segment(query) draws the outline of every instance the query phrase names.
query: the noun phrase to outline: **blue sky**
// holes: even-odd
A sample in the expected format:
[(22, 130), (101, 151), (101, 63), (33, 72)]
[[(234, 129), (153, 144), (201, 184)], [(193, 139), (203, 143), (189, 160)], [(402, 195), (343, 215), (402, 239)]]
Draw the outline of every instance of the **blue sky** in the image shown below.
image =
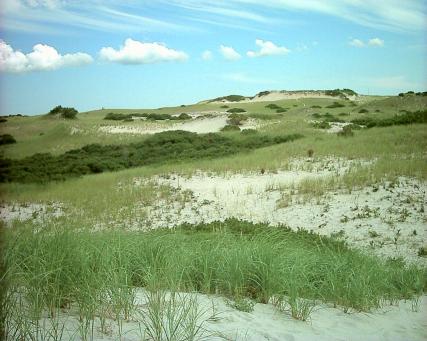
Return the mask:
[(0, 104), (0, 114), (42, 114), (57, 105), (70, 106), (82, 111), (100, 108), (147, 108), (184, 104), (228, 94), (252, 95), (263, 90), (329, 89), (347, 87), (365, 94), (395, 94), (407, 90), (427, 91), (427, 2), (420, 0), (261, 0), (139, 0), (2, 0), (0, 7)]

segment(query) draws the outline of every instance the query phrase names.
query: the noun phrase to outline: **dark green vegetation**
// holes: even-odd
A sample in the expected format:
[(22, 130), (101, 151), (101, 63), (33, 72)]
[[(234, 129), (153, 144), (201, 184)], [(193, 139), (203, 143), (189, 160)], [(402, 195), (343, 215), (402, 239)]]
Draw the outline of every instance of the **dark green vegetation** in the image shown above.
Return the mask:
[(329, 96), (340, 97), (344, 97), (353, 95), (357, 95), (358, 94), (354, 91), (353, 90), (344, 88), (344, 89), (325, 90), (325, 94)]
[(345, 105), (341, 103), (337, 102), (335, 102), (325, 107), (326, 108), (340, 108), (345, 107)]
[(232, 113), (239, 113), (246, 112), (246, 110), (241, 108), (230, 108), (232, 109), (228, 109), (227, 112)]
[(223, 101), (224, 100), (231, 102), (237, 102), (246, 99), (246, 97), (245, 96), (237, 95), (230, 95), (226, 96), (220, 97), (210, 100), (209, 102)]
[(284, 227), (272, 227), (235, 220), (221, 222), (146, 232), (129, 232), (118, 230), (93, 231), (69, 228), (65, 225), (60, 228), (48, 227), (38, 231), (23, 227), (6, 231), (2, 264), (6, 271), (1, 279), (4, 290), (2, 304), (6, 329), (11, 332), (14, 326), (22, 332), (26, 328), (18, 323), (22, 318), (37, 322), (46, 311), (53, 317), (60, 311), (67, 311), (72, 306), (79, 315), (81, 321), (106, 318), (111, 314), (117, 318), (127, 318), (135, 307), (134, 290), (142, 287), (155, 291), (163, 289), (218, 294), (233, 298), (248, 298), (264, 304), (270, 301), (280, 309), (286, 301), (292, 308), (292, 317), (304, 319), (310, 314), (304, 312), (304, 304), (315, 305), (317, 301), (332, 303), (344, 310), (366, 311), (400, 299), (411, 299), (423, 293), (426, 281), (425, 272), (413, 266), (406, 267), (401, 261), (383, 261), (350, 249), (342, 242), (302, 231), (294, 232)]
[(0, 182), (45, 182), (53, 180), (63, 180), (70, 177), (94, 173), (99, 173), (107, 171), (113, 171), (157, 163), (176, 162), (182, 160), (187, 160), (218, 157), (237, 153), (294, 140), (302, 135), (264, 135), (232, 137), (214, 133), (200, 135), (184, 131), (168, 131), (155, 134), (138, 143), (126, 145), (108, 145), (104, 146), (97, 144), (88, 145), (82, 148), (71, 150), (63, 154), (56, 156), (47, 153), (33, 155), (20, 160), (3, 159), (0, 163)]
[(16, 141), (14, 137), (12, 135), (8, 134), (2, 134), (4, 135), (0, 135), (0, 145), (11, 144), (16, 143)]
[(57, 115), (63, 118), (68, 119), (75, 119), (77, 114), (78, 114), (78, 111), (74, 108), (63, 107), (59, 105), (52, 109), (48, 114), (49, 115)]
[(401, 97), (410, 96), (427, 96), (427, 92), (419, 92), (415, 93), (414, 91), (409, 91), (405, 93), (400, 93), (397, 95)]
[(230, 125), (238, 126), (243, 124), (248, 118), (247, 116), (240, 114), (232, 113), (234, 114), (229, 115), (227, 120), (227, 124)]
[(239, 131), (241, 130), (238, 125), (230, 124), (225, 125), (223, 128), (221, 128), (222, 133), (223, 132), (234, 132)]
[(368, 128), (377, 127), (384, 127), (396, 125), (404, 125), (420, 123), (427, 123), (427, 109), (422, 111), (412, 112), (406, 112), (403, 114), (396, 115), (390, 118), (384, 119), (378, 119), (370, 117), (360, 118), (350, 121), (354, 124), (365, 126)]
[(191, 116), (185, 113), (181, 113), (181, 114), (177, 116), (173, 116), (169, 114), (147, 113), (138, 113), (128, 114), (112, 113), (112, 112), (107, 114), (103, 119), (107, 120), (126, 121), (133, 120), (133, 118), (145, 118), (148, 120), (153, 120), (151, 121), (160, 120), (184, 120), (191, 119)]

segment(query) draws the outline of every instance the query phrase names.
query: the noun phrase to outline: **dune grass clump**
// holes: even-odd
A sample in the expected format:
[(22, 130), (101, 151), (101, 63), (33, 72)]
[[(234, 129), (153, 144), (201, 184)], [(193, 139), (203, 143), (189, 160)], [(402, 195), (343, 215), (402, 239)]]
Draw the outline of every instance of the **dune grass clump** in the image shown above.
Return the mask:
[[(155, 294), (163, 291), (178, 292), (194, 292), (223, 295), (229, 299), (237, 309), (251, 311), (253, 302), (275, 304), (280, 311), (289, 311), (294, 318), (306, 320), (314, 307), (320, 302), (327, 302), (344, 310), (367, 311), (401, 299), (415, 298), (422, 294), (426, 281), (426, 272), (414, 266), (406, 266), (401, 262), (387, 262), (348, 248), (345, 243), (304, 231), (294, 232), (285, 227), (271, 227), (232, 219), (227, 221), (142, 232), (114, 230), (94, 231), (51, 226), (36, 230), (24, 226), (4, 232), (3, 263), (4, 273), (1, 279), (4, 290), (2, 300), (5, 333), (19, 336), (38, 328), (37, 322), (43, 315), (55, 320), (59, 312), (69, 311), (79, 316), (81, 335), (88, 336), (95, 321), (102, 326), (109, 317), (118, 322), (134, 317), (140, 308), (135, 303), (136, 288), (147, 288), (150, 299), (158, 303), (157, 307), (164, 305), (164, 296)], [(145, 328), (151, 327), (153, 334), (157, 329), (152, 324), (156, 316), (165, 316), (166, 311), (146, 310), (140, 313), (154, 315), (146, 321)], [(177, 314), (186, 314), (177, 305), (169, 309), (178, 309)]]

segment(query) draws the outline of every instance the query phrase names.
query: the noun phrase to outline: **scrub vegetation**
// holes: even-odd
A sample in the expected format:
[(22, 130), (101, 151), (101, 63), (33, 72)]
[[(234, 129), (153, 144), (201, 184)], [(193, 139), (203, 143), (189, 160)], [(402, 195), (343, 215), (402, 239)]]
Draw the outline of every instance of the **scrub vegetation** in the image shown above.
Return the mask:
[[(252, 314), (259, 304), (272, 304), (277, 312), (305, 322), (320, 305), (335, 307), (345, 312), (367, 312), (402, 300), (412, 300), (415, 311), (419, 297), (427, 291), (427, 269), (419, 264), (408, 263), (402, 258), (379, 258), (366, 250), (351, 248), (342, 225), (380, 218), (377, 207), (358, 208), (337, 220), (338, 230), (321, 236), (322, 222), (331, 210), (325, 198), (332, 195), (372, 195), (388, 190), (390, 197), (397, 186), (406, 186), (402, 178), (411, 179), (411, 194), (424, 190), (426, 181), (427, 115), (427, 96), (408, 93), (401, 96), (359, 96), (348, 89), (330, 91), (331, 98), (293, 98), (267, 102), (248, 101), (248, 97), (232, 95), (192, 105), (154, 109), (104, 109), (75, 114), (75, 119), (61, 119), (65, 108), (57, 107), (51, 114), (32, 117), (12, 116), (2, 123), (2, 141), (10, 135), (16, 143), (1, 143), (0, 180), (1, 204), (14, 216), (1, 231), (0, 337), (7, 340), (66, 340), (70, 328), (75, 339), (92, 340), (100, 333), (112, 339), (125, 339), (124, 325), (135, 322), (140, 326), (140, 339), (167, 340), (197, 340), (210, 337), (205, 324), (220, 318), (214, 310), (208, 311), (199, 303), (197, 294), (222, 296), (229, 308), (240, 310), (239, 314)], [(289, 171), (293, 177), (301, 173), (327, 173), (320, 177), (305, 178), (288, 186), (265, 182), (271, 190), (258, 193), (255, 187), (244, 189), (247, 196), (278, 194), (272, 206), (282, 208), (309, 203), (314, 208), (323, 207), (318, 230), (309, 232), (303, 225), (291, 231), (289, 220), (278, 226), (234, 219), (182, 225), (171, 220), (167, 210), (173, 207), (180, 214), (200, 214), (201, 206), (187, 207), (195, 201), (195, 193), (183, 186), (182, 181), (204, 176), (230, 178), (239, 173), (251, 184)], [(166, 131), (153, 134), (106, 134), (104, 127), (138, 127), (148, 129), (170, 128), (174, 119), (209, 123), (211, 118), (223, 120), (224, 126), (215, 133), (201, 134), (185, 131)], [(389, 221), (393, 239), (384, 248), (398, 248), (398, 238), (422, 238), (421, 230), (414, 226), (404, 235), (399, 224), (412, 224), (414, 217), (424, 213), (425, 205), (413, 196), (402, 194), (408, 209), (399, 211), (396, 219)], [(155, 226), (126, 225), (129, 218), (141, 224), (146, 222), (144, 214), (157, 208), (160, 229), (150, 229)], [(366, 238), (371, 238), (373, 246), (385, 233), (374, 226), (366, 229)], [(426, 247), (416, 243), (415, 256), (424, 261)], [(48, 216), (54, 205), (61, 207), (62, 216)], [(341, 161), (347, 165), (343, 173), (333, 167)], [(20, 209), (29, 213), (29, 218), (19, 220)], [(331, 134), (324, 130), (337, 126), (341, 129)], [(63, 316), (74, 316), (71, 327)], [(222, 101), (239, 102), (226, 106)], [(201, 205), (212, 205), (207, 198)], [(354, 227), (359, 233), (365, 227)]]

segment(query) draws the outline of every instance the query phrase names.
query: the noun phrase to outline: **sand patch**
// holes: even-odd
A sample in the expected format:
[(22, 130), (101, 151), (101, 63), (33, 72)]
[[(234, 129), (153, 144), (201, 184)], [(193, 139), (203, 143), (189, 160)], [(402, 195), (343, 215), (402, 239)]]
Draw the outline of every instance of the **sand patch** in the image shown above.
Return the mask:
[[(427, 265), (427, 258), (418, 256), (418, 250), (427, 242), (427, 218), (425, 212), (427, 201), (427, 184), (415, 179), (401, 178), (395, 183), (386, 182), (374, 186), (356, 190), (341, 190), (326, 193), (316, 197), (307, 197), (297, 192), (298, 184), (304, 182), (314, 182), (342, 175), (351, 167), (352, 162), (361, 165), (361, 161), (354, 160), (340, 163), (319, 163), (310, 167), (300, 162), (296, 162), (287, 170), (263, 174), (258, 173), (215, 175), (199, 173), (187, 178), (176, 174), (152, 179), (160, 185), (172, 186), (176, 191), (190, 193), (187, 197), (187, 201), (173, 201), (159, 200), (154, 206), (135, 205), (133, 222), (125, 223), (128, 228), (138, 229), (176, 226), (185, 223), (193, 224), (216, 221), (223, 221), (229, 218), (235, 218), (256, 223), (267, 223), (271, 225), (286, 225), (295, 230), (300, 228), (313, 231), (322, 235), (333, 236), (344, 240), (350, 245), (385, 258), (397, 258), (402, 257), (405, 261)], [(141, 179), (135, 179), (135, 186), (139, 186)]]
[[(197, 339), (218, 340), (241, 340), (249, 341), (268, 340), (309, 341), (313, 340), (328, 341), (348, 340), (357, 341), (383, 340), (398, 341), (419, 341), (427, 339), (427, 322), (425, 318), (427, 311), (427, 296), (421, 297), (416, 308), (412, 301), (400, 301), (395, 305), (382, 308), (369, 313), (354, 313), (348, 314), (339, 309), (324, 304), (317, 306), (312, 313), (308, 322), (304, 322), (292, 319), (289, 313), (279, 311), (271, 304), (255, 304), (253, 312), (243, 312), (229, 307), (221, 297), (198, 294), (191, 294), (181, 293), (180, 298), (190, 298), (196, 301), (199, 313), (196, 324), (202, 327)], [(145, 326), (142, 317), (147, 308), (147, 292), (143, 289), (136, 289), (135, 298), (136, 309), (128, 320), (117, 321), (111, 318), (106, 319), (103, 332), (98, 318), (94, 319), (93, 332), (94, 340), (122, 340), (135, 341), (144, 339)], [(44, 333), (48, 334), (55, 324), (58, 330), (63, 330), (62, 340), (69, 340), (79, 336), (79, 319), (77, 311), (61, 311), (55, 321), (46, 317), (39, 322), (41, 329), (40, 334)], [(165, 330), (176, 322), (165, 319)]]
[(41, 223), (45, 221), (50, 219), (59, 217), (64, 215), (63, 208), (62, 204), (58, 203), (47, 204), (27, 203), (29, 204), (11, 203), (4, 203), (0, 205), (0, 219), (8, 226), (12, 225), (14, 221), (32, 221), (36, 223)]
[[(168, 124), (155, 122), (143, 122), (142, 124), (134, 125), (120, 125), (102, 126), (97, 129), (101, 132), (111, 134), (133, 134), (137, 135), (142, 134), (153, 134), (166, 131), (181, 130), (202, 134), (205, 133), (210, 133), (219, 132), (227, 123), (228, 115), (220, 115), (212, 117), (198, 116), (190, 121), (181, 123)], [(255, 129), (257, 125), (255, 120), (249, 118), (241, 127), (241, 129)]]

